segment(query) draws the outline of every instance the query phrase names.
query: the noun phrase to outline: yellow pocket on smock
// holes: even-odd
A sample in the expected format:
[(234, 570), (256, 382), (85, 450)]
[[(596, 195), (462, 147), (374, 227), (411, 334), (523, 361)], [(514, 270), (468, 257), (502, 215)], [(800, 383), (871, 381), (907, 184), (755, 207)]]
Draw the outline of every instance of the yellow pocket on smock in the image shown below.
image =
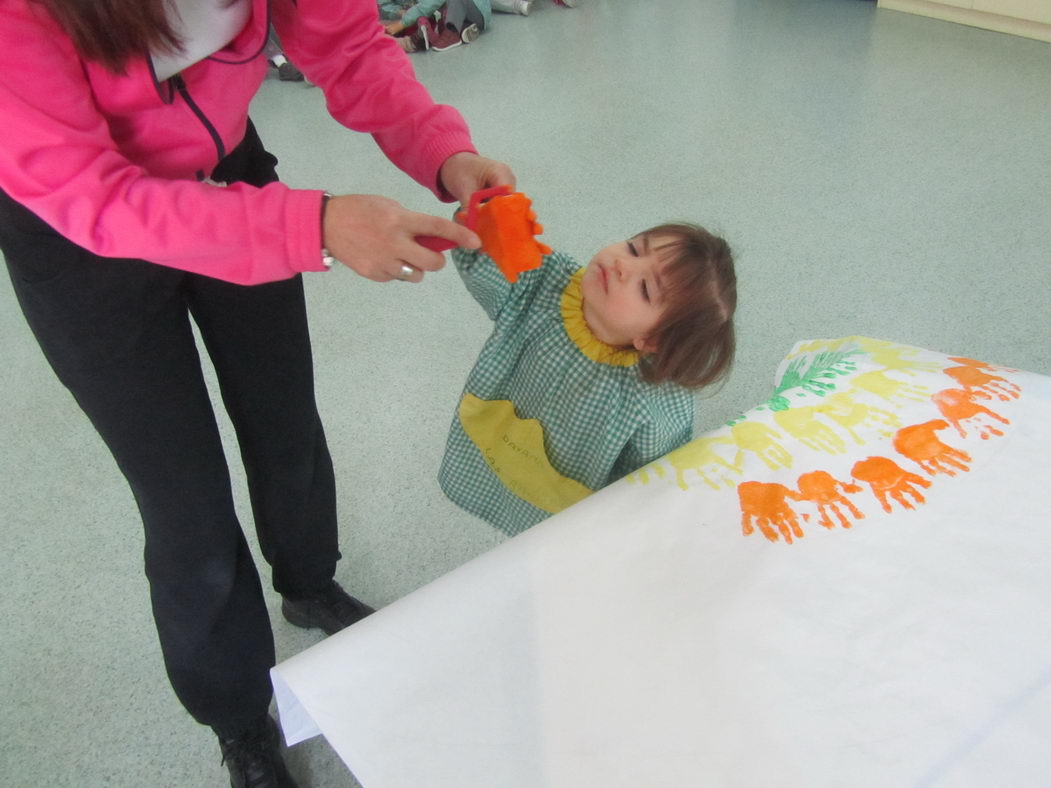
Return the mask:
[(515, 413), (513, 403), (507, 400), (487, 401), (468, 393), (464, 395), (459, 408), (459, 418), (465, 432), (479, 450), (492, 471), (512, 493), (539, 509), (554, 514), (590, 495), (592, 491), (582, 484), (559, 473), (550, 463), (545, 453), (543, 428), (537, 419), (520, 419)]

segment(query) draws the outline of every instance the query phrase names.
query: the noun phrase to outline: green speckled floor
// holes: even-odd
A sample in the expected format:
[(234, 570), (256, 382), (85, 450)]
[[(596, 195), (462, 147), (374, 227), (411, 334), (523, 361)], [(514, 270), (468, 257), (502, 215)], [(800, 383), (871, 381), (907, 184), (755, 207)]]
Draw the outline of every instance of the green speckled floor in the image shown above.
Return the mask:
[[(1051, 374), (1051, 325), (1046, 302), (1051, 286), (1051, 221), (1047, 189), (1051, 174), (1051, 45), (875, 8), (864, 0), (585, 0), (573, 11), (535, 0), (531, 17), (495, 15), (493, 28), (467, 49), (413, 56), (419, 75), (438, 99), (461, 108), (483, 153), (511, 161), (547, 229), (545, 241), (579, 256), (667, 218), (690, 218), (726, 235), (737, 252), (740, 284), (739, 359), (731, 382), (699, 404), (698, 429), (709, 429), (767, 398), (777, 362), (797, 339), (864, 334)], [(0, 428), (1, 497), (0, 702), (8, 729), (0, 740), (0, 782), (13, 788), (121, 786), (221, 787), (227, 780), (211, 733), (191, 722), (167, 686), (149, 612), (136, 511), (119, 473), (64, 389), (54, 380), (22, 320), (5, 279), (0, 286), (1, 401), (7, 406)], [(388, 604), (502, 540), (491, 528), (458, 511), (441, 496), (434, 479), (454, 402), (488, 327), (450, 270), (418, 286), (370, 283), (340, 271), (308, 278), (319, 400), (340, 482), (344, 586), (376, 605)], [(386, 194), (420, 211), (449, 211), (390, 167), (368, 138), (343, 131), (325, 115), (319, 90), (271, 78), (263, 86), (252, 115), (291, 185)], [(357, 786), (323, 740), (296, 747), (288, 757), (303, 786)], [(318, 640), (275, 617), (279, 656), (288, 657)], [(249, 523), (238, 462), (233, 460), (240, 510)]]

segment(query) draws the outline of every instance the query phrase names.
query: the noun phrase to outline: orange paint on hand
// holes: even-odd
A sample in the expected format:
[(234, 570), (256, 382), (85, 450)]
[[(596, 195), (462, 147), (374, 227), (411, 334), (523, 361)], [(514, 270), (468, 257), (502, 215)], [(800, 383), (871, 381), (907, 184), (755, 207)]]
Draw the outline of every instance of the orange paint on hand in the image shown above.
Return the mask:
[(829, 511), (836, 515), (844, 529), (851, 528), (852, 522), (841, 512), (840, 505), (844, 505), (855, 519), (863, 519), (864, 515), (849, 499), (840, 492), (839, 488), (848, 493), (859, 493), (862, 488), (850, 482), (841, 482), (827, 472), (819, 470), (800, 475), (798, 482), (798, 486), (802, 499), (817, 504), (819, 513), (819, 524), (830, 530), (835, 526), (829, 515)]
[(904, 497), (906, 493), (913, 497), (918, 504), (925, 502), (924, 496), (913, 485), (929, 488), (932, 484), (922, 477), (907, 471), (888, 458), (877, 456), (856, 462), (851, 471), (853, 477), (868, 484), (884, 510), (889, 513), (892, 511), (888, 496), (899, 502), (903, 507), (910, 510), (915, 508), (911, 502)]
[(804, 537), (796, 513), (788, 503), (788, 499), (798, 501), (803, 500), (797, 492), (780, 484), (749, 481), (737, 485), (742, 514), (742, 531), (747, 536), (754, 532), (753, 521), (767, 539), (771, 541), (778, 541), (780, 535), (788, 543), (792, 543), (794, 538)]
[(482, 249), (497, 265), (509, 282), (516, 282), (520, 273), (540, 267), (543, 255), (551, 253), (551, 248), (535, 239), (544, 229), (536, 221), (536, 214), (531, 208), (531, 201), (522, 193), (508, 193), (494, 195), (484, 202), (473, 200), (466, 216), (466, 225), (478, 234), (482, 242)]
[(1008, 419), (975, 402), (975, 398), (990, 399), (989, 395), (982, 392), (959, 389), (947, 389), (933, 394), (931, 398), (942, 414), (956, 429), (962, 437), (967, 437), (962, 422), (977, 419), (971, 426), (976, 428), (981, 438), (985, 440), (994, 435), (1001, 436), (1004, 432), (985, 422), (985, 418), (993, 419), (1004, 424), (1011, 423)]
[(971, 462), (971, 457), (967, 453), (956, 449), (940, 441), (935, 434), (936, 431), (948, 428), (948, 422), (938, 419), (919, 424), (907, 426), (897, 432), (893, 441), (894, 448), (902, 455), (917, 462), (923, 470), (933, 476), (938, 473), (944, 473), (955, 477), (955, 469), (969, 472), (969, 467), (964, 463)]

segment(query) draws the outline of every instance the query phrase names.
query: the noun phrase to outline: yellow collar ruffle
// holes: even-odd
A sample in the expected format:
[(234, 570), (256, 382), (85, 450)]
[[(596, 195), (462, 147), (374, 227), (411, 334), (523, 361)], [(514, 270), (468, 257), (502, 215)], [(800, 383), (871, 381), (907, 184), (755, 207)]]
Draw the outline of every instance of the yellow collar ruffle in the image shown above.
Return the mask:
[(588, 326), (584, 317), (583, 305), (582, 280), (585, 269), (581, 268), (571, 278), (564, 289), (561, 300), (561, 314), (567, 335), (586, 357), (596, 362), (616, 366), (628, 367), (638, 363), (639, 353), (633, 349), (628, 349), (611, 346), (596, 338)]

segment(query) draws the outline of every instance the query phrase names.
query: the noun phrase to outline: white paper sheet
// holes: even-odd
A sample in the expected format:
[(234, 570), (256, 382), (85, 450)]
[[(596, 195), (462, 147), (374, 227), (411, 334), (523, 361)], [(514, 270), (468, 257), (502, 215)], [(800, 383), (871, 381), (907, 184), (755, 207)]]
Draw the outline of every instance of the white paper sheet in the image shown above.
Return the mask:
[[(706, 443), (651, 465), (273, 669), (283, 725), (291, 741), (305, 735), (313, 721), (366, 788), (580, 788), (581, 786), (1047, 786), (1051, 749), (1051, 378), (993, 368), (955, 374), (990, 397), (950, 404), (944, 413), (932, 398), (939, 391), (961, 390), (945, 371), (962, 365), (938, 353), (864, 341), (855, 352), (737, 423), (700, 439)], [(746, 481), (783, 485), (798, 534), (786, 519), (748, 517), (739, 486)], [(871, 455), (890, 459), (927, 484), (888, 487), (889, 513), (872, 486), (851, 473)], [(925, 445), (941, 465), (892, 453), (901, 428), (972, 413), (958, 422), (963, 435), (948, 420)], [(846, 502), (825, 506), (828, 528), (800, 477), (821, 470)], [(797, 346), (779, 372), (859, 343)], [(835, 393), (866, 409), (847, 416), (843, 401), (823, 412)], [(814, 428), (799, 420), (813, 407)]]

